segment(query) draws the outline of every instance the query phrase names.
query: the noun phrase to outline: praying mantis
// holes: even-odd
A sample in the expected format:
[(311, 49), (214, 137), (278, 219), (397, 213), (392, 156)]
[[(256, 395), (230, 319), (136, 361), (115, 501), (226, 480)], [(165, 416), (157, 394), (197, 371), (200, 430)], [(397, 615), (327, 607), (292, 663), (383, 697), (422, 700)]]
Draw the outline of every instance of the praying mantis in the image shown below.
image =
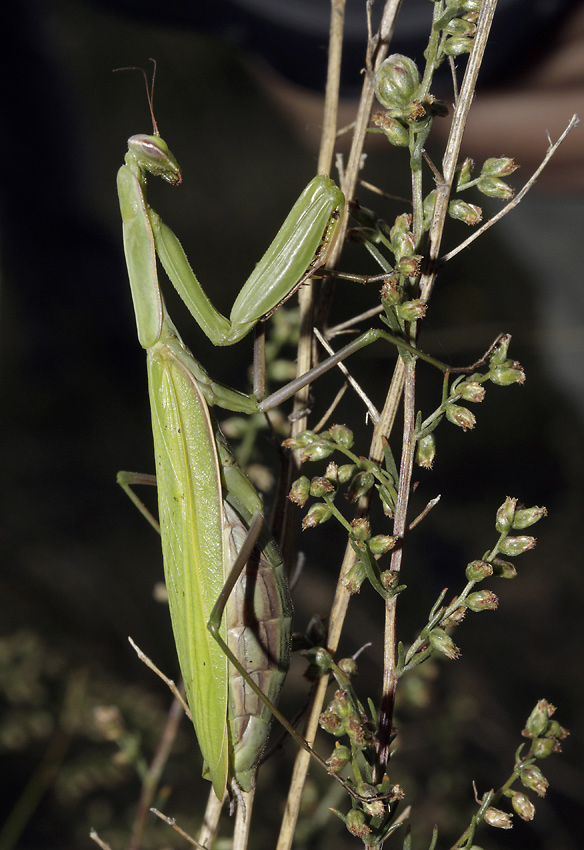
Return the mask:
[[(177, 186), (182, 180), (178, 163), (160, 136), (153, 117), (153, 135), (133, 135), (117, 179), (126, 260), (140, 344), (146, 350), (164, 567), (173, 630), (188, 702), (207, 772), (220, 801), (227, 789), (248, 791), (253, 785), (256, 766), (267, 739), (271, 709), (264, 705), (239, 673), (246, 673), (271, 703), (276, 702), (288, 665), (291, 616), (291, 605), (282, 562), (276, 546), (262, 526), (262, 504), (256, 490), (236, 462), (209, 408), (215, 405), (246, 413), (266, 410), (280, 402), (278, 393), (264, 401), (213, 381), (185, 346), (165, 309), (157, 275), (157, 258), (201, 329), (216, 346), (236, 343), (287, 299), (327, 259), (336, 241), (345, 197), (329, 177), (318, 176), (307, 185), (268, 250), (239, 293), (228, 320), (213, 307), (194, 274), (178, 240), (145, 199), (148, 173)], [(245, 571), (224, 590), (234, 562), (249, 561)]]

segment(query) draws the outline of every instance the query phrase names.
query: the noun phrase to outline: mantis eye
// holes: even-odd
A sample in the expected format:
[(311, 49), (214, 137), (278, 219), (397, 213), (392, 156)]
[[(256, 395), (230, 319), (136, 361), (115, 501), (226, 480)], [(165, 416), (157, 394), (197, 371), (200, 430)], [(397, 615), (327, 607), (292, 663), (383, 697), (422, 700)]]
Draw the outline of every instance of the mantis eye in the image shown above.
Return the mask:
[(159, 136), (138, 134), (128, 138), (128, 149), (135, 158), (140, 168), (148, 171), (155, 176), (160, 177), (173, 185), (180, 185), (182, 178), (178, 163), (166, 144)]

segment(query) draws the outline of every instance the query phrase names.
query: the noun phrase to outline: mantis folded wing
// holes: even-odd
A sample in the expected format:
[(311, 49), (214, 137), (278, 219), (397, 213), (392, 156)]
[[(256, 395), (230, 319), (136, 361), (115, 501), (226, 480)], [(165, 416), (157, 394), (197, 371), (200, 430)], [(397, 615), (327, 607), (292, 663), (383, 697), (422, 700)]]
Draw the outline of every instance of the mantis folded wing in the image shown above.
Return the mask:
[[(123, 222), (124, 244), (139, 338), (148, 355), (148, 379), (155, 450), (164, 567), (177, 652), (196, 732), (209, 776), (219, 800), (233, 782), (246, 791), (252, 786), (256, 765), (267, 738), (270, 713), (244, 685), (235, 684), (226, 655), (206, 627), (247, 528), (263, 510), (258, 494), (234, 460), (207, 406), (213, 403), (246, 413), (260, 409), (256, 398), (214, 383), (184, 345), (165, 310), (157, 275), (157, 256), (197, 322), (215, 345), (235, 343), (278, 307), (313, 271), (325, 262), (334, 244), (344, 203), (343, 194), (327, 176), (314, 178), (298, 199), (280, 231), (237, 297), (229, 320), (217, 312), (201, 288), (176, 237), (149, 206), (145, 196), (147, 171), (176, 185), (181, 180), (179, 166), (160, 136), (131, 136), (124, 164), (118, 174), (118, 190)], [(280, 555), (265, 531), (258, 544), (259, 557), (251, 559), (228, 604), (219, 632), (267, 697), (276, 702), (288, 664), (291, 606)]]

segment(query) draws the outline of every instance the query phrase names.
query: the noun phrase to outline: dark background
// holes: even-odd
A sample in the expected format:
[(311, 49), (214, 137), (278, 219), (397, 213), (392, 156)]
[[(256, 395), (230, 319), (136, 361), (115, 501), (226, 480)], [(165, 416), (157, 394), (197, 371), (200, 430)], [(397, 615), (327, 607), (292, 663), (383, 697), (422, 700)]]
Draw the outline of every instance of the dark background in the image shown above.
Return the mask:
[[(96, 734), (90, 708), (101, 703), (120, 705), (129, 730), (140, 729), (145, 756), (151, 755), (168, 700), (165, 690), (138, 662), (127, 642), (128, 633), (171, 675), (177, 675), (166, 609), (152, 599), (152, 586), (162, 577), (158, 542), (115, 485), (117, 469), (153, 470), (143, 353), (138, 346), (122, 254), (115, 179), (130, 134), (150, 131), (142, 80), (135, 72), (113, 75), (115, 67), (159, 61), (155, 104), (160, 130), (184, 169), (181, 189), (151, 183), (152, 204), (178, 234), (212, 301), (227, 313), (236, 293), (315, 168), (316, 160), (261, 91), (248, 55), (217, 36), (167, 22), (162, 25), (83, 2), (31, 2), (12, 5), (4, 21), (2, 93), (3, 153), (2, 181), (1, 476), (0, 670), (4, 707), (0, 728), (2, 807), (8, 814), (19, 799), (26, 828), (14, 846), (21, 848), (89, 847), (88, 827), (102, 829), (114, 848), (125, 846), (139, 784), (132, 767), (110, 763), (115, 747)], [(519, 579), (491, 585), (502, 601), (497, 613), (470, 616), (456, 638), (464, 653), (460, 662), (430, 670), (402, 706), (403, 741), (395, 775), (413, 800), (420, 847), (435, 820), (447, 836), (456, 837), (462, 811), (472, 805), (470, 780), (476, 778), (480, 792), (507, 779), (525, 719), (538, 698), (556, 703), (560, 722), (573, 730), (562, 755), (540, 764), (552, 787), (530, 826), (519, 822), (510, 833), (482, 833), (477, 840), (487, 847), (577, 848), (584, 786), (581, 768), (582, 724), (582, 406), (581, 197), (530, 194), (510, 224), (502, 224), (445, 269), (426, 323), (424, 344), (434, 355), (460, 364), (473, 361), (501, 329), (514, 333), (512, 352), (529, 375), (525, 387), (489, 388), (475, 431), (465, 434), (445, 423), (438, 432), (438, 455), (433, 475), (420, 473), (416, 507), (441, 492), (442, 501), (414, 536), (403, 567), (413, 594), (402, 597), (401, 636), (408, 643), (442, 586), (462, 588), (464, 565), (494, 544), (493, 514), (506, 495), (549, 507), (550, 516), (535, 529), (539, 548), (518, 560)], [(329, 606), (342, 543), (329, 541), (324, 562), (316, 532), (301, 539), (308, 559), (295, 598), (297, 629)], [(176, 789), (166, 808), (194, 829), (206, 793), (193, 735), (185, 723), (164, 780)], [(374, 593), (366, 587), (351, 609), (342, 651), (350, 655), (369, 639), (374, 645), (363, 657), (359, 693), (378, 696), (381, 616)], [(213, 376), (245, 390), (251, 342), (226, 351), (215, 350), (195, 332), (186, 338)], [(407, 159), (400, 153), (371, 155), (365, 178), (407, 195)], [(375, 349), (350, 364), (380, 406), (394, 356)], [(426, 414), (440, 401), (440, 379), (422, 368), (420, 405)], [(356, 846), (334, 822), (302, 846)], [(345, 318), (358, 308), (354, 289), (342, 284), (334, 317)], [(358, 427), (363, 418), (351, 399), (336, 417)], [(264, 847), (272, 844), (275, 806), (265, 816)], [(294, 712), (302, 682), (295, 672), (287, 688)], [(346, 264), (360, 272), (367, 265), (358, 249), (350, 250)], [(151, 847), (173, 841), (166, 827), (155, 827)], [(193, 325), (172, 301), (172, 315), (185, 331)], [(462, 225), (452, 224), (452, 245), (467, 235)], [(280, 768), (266, 765), (266, 788)], [(323, 388), (323, 410), (334, 391)], [(365, 295), (365, 307), (375, 302), (376, 292)], [(403, 208), (383, 210), (388, 219)]]

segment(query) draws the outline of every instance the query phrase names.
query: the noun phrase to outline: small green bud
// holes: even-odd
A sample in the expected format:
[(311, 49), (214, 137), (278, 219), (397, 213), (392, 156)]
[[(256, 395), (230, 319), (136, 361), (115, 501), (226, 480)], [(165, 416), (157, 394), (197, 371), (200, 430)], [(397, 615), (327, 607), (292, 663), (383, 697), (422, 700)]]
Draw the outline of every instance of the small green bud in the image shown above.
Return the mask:
[(466, 408), (453, 404), (447, 404), (445, 411), (446, 417), (449, 421), (465, 430), (474, 428), (476, 421), (474, 414)]
[(446, 633), (443, 629), (437, 627), (431, 630), (429, 636), (429, 640), (432, 647), (437, 651), (445, 655), (450, 659), (453, 660), (457, 659), (460, 655), (460, 651), (454, 642)]
[(322, 647), (314, 647), (304, 651), (302, 654), (306, 657), (310, 664), (316, 667), (320, 673), (325, 673), (330, 670), (332, 663), (332, 657), (329, 651)]
[(408, 104), (412, 100), (420, 82), (419, 73), (417, 67), (413, 61), (407, 57), (397, 54), (393, 54), (384, 60), (377, 72), (375, 78), (375, 94), (380, 103), (395, 115), (403, 111)]
[(430, 433), (420, 438), (417, 443), (416, 452), (416, 462), (421, 468), (431, 469), (432, 467), (436, 452), (436, 444), (434, 434)]
[(303, 508), (309, 496), (310, 490), (310, 481), (306, 476), (302, 476), (293, 482), (291, 489), (288, 495), (289, 500)]
[(304, 530), (315, 527), (327, 521), (332, 515), (332, 511), (325, 503), (319, 503), (312, 505), (302, 522), (302, 529)]
[(485, 388), (477, 381), (470, 381), (459, 384), (456, 388), (456, 392), (461, 394), (463, 400), (476, 403), (482, 402), (485, 396)]
[(436, 199), (436, 190), (433, 190), (424, 198), (423, 203), (423, 210), (425, 229), (429, 226), (434, 210)]
[(467, 610), (465, 606), (461, 605), (452, 611), (450, 615), (441, 621), (441, 627), (445, 629), (452, 627), (457, 626), (462, 622), (465, 616)]
[(553, 738), (544, 737), (546, 738), (536, 738), (532, 744), (531, 753), (535, 758), (540, 759), (546, 758), (553, 753), (561, 752), (561, 745)]
[(564, 740), (570, 734), (568, 730), (560, 725), (557, 721), (553, 720), (549, 722), (544, 734), (546, 738), (547, 737), (552, 737), (558, 740)]
[(475, 560), (467, 565), (465, 573), (468, 581), (480, 582), (493, 574), (493, 569), (492, 565), (486, 562), (478, 560)]
[(514, 194), (514, 190), (506, 183), (498, 177), (483, 177), (481, 176), (476, 183), (478, 190), (489, 197), (507, 200), (511, 199)]
[(416, 299), (402, 303), (397, 308), (398, 315), (405, 321), (411, 322), (419, 320), (425, 316), (427, 308), (427, 304), (421, 299)]
[(534, 548), (536, 544), (536, 540), (534, 537), (526, 536), (520, 536), (516, 537), (506, 537), (499, 545), (499, 550), (503, 555), (512, 556), (516, 556), (522, 553), (530, 550)]
[(445, 55), (453, 56), (454, 57), (462, 55), (471, 51), (473, 45), (473, 41), (471, 38), (462, 36), (452, 36), (447, 39), (443, 47), (443, 51)]
[(513, 522), (513, 529), (522, 530), (534, 524), (543, 517), (547, 516), (547, 508), (535, 506), (528, 509), (521, 509), (516, 511)]
[(396, 216), (393, 226), (391, 228), (389, 236), (392, 247), (398, 247), (402, 238), (411, 236), (412, 215), (409, 213), (403, 213)]
[(333, 425), (328, 432), (335, 443), (342, 446), (347, 449), (349, 449), (353, 446), (354, 440), (353, 432), (346, 425)]
[(520, 774), (520, 778), (523, 785), (528, 788), (535, 791), (538, 795), (542, 797), (546, 794), (549, 784), (538, 767), (534, 766), (529, 766), (522, 770)]
[(548, 724), (550, 718), (557, 708), (546, 700), (539, 700), (526, 722), (525, 728), (522, 733), (525, 737), (534, 738), (538, 737), (543, 734)]
[(375, 112), (372, 116), (373, 123), (382, 130), (391, 145), (401, 147), (407, 147), (409, 144), (409, 132), (406, 126), (398, 119), (391, 117), (389, 113)]
[(330, 706), (322, 712), (319, 718), (319, 725), (327, 732), (332, 735), (339, 737), (345, 734), (344, 728), (340, 720)]
[(481, 176), (488, 177), (502, 177), (510, 175), (519, 167), (511, 157), (499, 157), (497, 158), (491, 158), (486, 160), (481, 169)]
[(491, 369), (487, 377), (495, 384), (499, 386), (508, 386), (514, 383), (524, 384), (526, 377), (519, 363), (511, 366), (504, 365)]
[(498, 606), (498, 598), (492, 591), (488, 590), (474, 592), (469, 594), (465, 601), (465, 604), (471, 611), (478, 612), (486, 610), (495, 610)]
[(351, 761), (351, 754), (350, 749), (346, 746), (336, 742), (333, 752), (326, 762), (328, 768), (332, 773), (337, 773), (345, 767)]
[(488, 807), (484, 814), (484, 821), (491, 826), (504, 829), (511, 829), (513, 825), (512, 822), (512, 815), (506, 813), (493, 807)]
[(506, 333), (495, 347), (489, 359), (489, 367), (492, 369), (503, 364), (507, 359), (508, 348), (511, 340), (511, 335)]
[(470, 226), (474, 226), (480, 222), (482, 218), (482, 209), (478, 206), (459, 199), (455, 199), (448, 204), (448, 213), (451, 218), (461, 221)]
[(444, 32), (453, 36), (457, 36), (470, 38), (474, 37), (476, 30), (476, 25), (471, 22), (461, 17), (455, 17), (448, 22), (444, 28)]
[(517, 573), (515, 566), (511, 563), (498, 558), (495, 558), (492, 563), (494, 575), (499, 578), (512, 579), (516, 577)]
[(511, 530), (514, 517), (517, 500), (516, 498), (506, 497), (505, 502), (497, 509), (495, 528), (500, 533), (506, 533)]
[(396, 264), (396, 268), (400, 275), (403, 275), (409, 277), (417, 277), (420, 272), (422, 260), (423, 259), (421, 255), (413, 255), (411, 256), (404, 256), (399, 259)]
[(403, 292), (399, 285), (399, 275), (395, 273), (385, 278), (380, 293), (381, 299), (385, 308), (395, 306), (401, 303), (403, 296)]
[(349, 570), (345, 576), (342, 582), (343, 585), (349, 594), (353, 595), (359, 592), (362, 585), (367, 576), (362, 561), (358, 560)]
[(370, 529), (370, 525), (367, 519), (363, 518), (358, 518), (351, 521), (352, 536), (354, 540), (364, 541), (368, 540), (371, 535)]
[(384, 571), (380, 573), (380, 581), (382, 585), (386, 590), (393, 591), (398, 587), (399, 581), (399, 573), (394, 570), (389, 569)]
[(356, 464), (343, 464), (338, 469), (338, 480), (339, 484), (345, 484), (350, 481), (354, 474), (357, 468)]
[(357, 501), (360, 497), (364, 495), (370, 490), (374, 483), (374, 477), (371, 473), (361, 471), (354, 475), (350, 484), (345, 493), (346, 498), (351, 502)]
[(310, 495), (317, 498), (321, 498), (324, 496), (329, 494), (334, 491), (334, 487), (329, 480), (323, 477), (314, 477), (310, 484)]
[(358, 669), (357, 663), (354, 658), (351, 657), (347, 658), (343, 658), (339, 660), (338, 665), (339, 669), (349, 678), (357, 675)]
[(470, 181), (474, 167), (474, 161), (470, 158), (466, 158), (461, 165), (457, 175), (457, 182), (456, 184), (457, 190), (463, 185)]
[(371, 802), (362, 802), (361, 804), (365, 813), (372, 817), (376, 817), (383, 818), (385, 811), (384, 801), (380, 799), (375, 799), (378, 796), (375, 787), (364, 782), (359, 782), (355, 790), (362, 796), (368, 796), (373, 798)]
[(366, 823), (366, 818), (364, 812), (359, 809), (351, 809), (346, 816), (346, 825), (349, 832), (353, 835), (361, 839), (365, 839), (371, 833), (371, 829)]
[(535, 807), (531, 801), (521, 792), (517, 792), (512, 795), (511, 801), (514, 811), (525, 821), (529, 821), (533, 819), (535, 815)]
[(385, 554), (394, 547), (397, 541), (397, 537), (389, 535), (377, 535), (370, 538), (369, 543), (370, 552), (375, 556), (379, 556)]

